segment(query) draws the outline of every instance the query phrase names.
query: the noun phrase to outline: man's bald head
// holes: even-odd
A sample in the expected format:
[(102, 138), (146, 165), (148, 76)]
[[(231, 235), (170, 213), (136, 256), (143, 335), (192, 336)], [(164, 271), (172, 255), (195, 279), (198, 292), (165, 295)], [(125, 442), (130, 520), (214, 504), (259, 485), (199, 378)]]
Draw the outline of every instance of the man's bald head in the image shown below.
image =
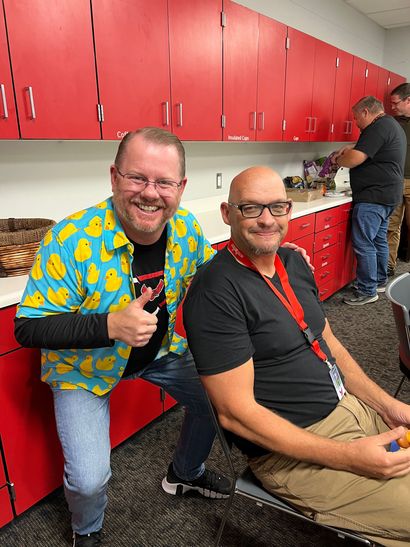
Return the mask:
[(266, 166), (254, 166), (244, 170), (236, 176), (234, 178), (231, 183), (228, 201), (236, 203), (245, 199), (246, 201), (246, 194), (250, 194), (254, 190), (260, 189), (259, 191), (274, 189), (283, 194), (283, 199), (286, 199), (286, 191), (282, 180), (278, 173), (272, 169)]
[[(289, 202), (283, 182), (278, 173), (266, 166), (254, 166), (243, 171), (234, 178), (231, 183), (228, 202), (221, 203), (221, 212), (224, 222), (231, 226), (231, 235), (236, 244), (244, 253), (253, 258), (263, 255), (274, 255), (287, 232), (290, 211)], [(270, 207), (276, 204), (279, 209), (279, 214), (275, 214), (278, 209)], [(258, 206), (254, 215), (255, 209), (252, 205)], [(244, 210), (242, 206), (248, 206)]]

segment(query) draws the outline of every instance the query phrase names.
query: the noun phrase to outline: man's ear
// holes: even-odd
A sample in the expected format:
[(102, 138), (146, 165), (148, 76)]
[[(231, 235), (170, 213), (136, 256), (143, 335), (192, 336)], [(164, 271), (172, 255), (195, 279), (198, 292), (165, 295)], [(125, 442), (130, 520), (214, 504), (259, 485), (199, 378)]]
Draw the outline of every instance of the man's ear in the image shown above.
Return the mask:
[(231, 225), (229, 217), (230, 210), (229, 208), (229, 204), (226, 202), (222, 202), (220, 206), (220, 209), (222, 217), (224, 223), (228, 225)]

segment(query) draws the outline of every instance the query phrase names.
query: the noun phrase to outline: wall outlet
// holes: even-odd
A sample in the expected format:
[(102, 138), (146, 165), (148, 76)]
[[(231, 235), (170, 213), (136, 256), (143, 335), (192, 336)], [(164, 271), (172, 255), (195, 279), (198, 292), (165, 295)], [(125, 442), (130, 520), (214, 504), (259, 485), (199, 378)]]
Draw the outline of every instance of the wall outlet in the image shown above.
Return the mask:
[(216, 176), (216, 189), (221, 189), (222, 187), (222, 173), (217, 173)]

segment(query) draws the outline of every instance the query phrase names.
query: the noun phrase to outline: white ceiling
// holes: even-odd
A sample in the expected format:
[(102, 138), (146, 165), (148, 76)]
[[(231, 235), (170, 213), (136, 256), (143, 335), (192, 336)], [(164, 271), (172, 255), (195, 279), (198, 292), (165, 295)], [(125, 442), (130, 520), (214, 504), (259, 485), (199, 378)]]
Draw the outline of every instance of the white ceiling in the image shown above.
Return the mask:
[(345, 0), (345, 2), (371, 19), (381, 26), (387, 29), (395, 28), (399, 27), (410, 26), (410, 1), (406, 0)]

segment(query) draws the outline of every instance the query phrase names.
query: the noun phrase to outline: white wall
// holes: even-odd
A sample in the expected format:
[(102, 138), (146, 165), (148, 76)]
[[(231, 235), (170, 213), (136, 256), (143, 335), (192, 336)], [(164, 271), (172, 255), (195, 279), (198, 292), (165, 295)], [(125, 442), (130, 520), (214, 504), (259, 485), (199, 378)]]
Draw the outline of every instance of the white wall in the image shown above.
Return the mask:
[[(97, 202), (107, 196), (110, 192), (108, 171), (118, 143), (114, 142), (78, 141), (2, 141), (0, 145), (0, 217), (39, 216), (58, 220), (69, 213)], [(242, 169), (251, 165), (262, 164), (273, 166), (282, 176), (302, 174), (302, 160), (326, 155), (338, 145), (328, 143), (266, 143), (262, 144), (246, 143), (186, 143), (189, 182), (184, 198), (188, 200), (226, 193), (230, 179)], [(239, 0), (245, 5), (348, 51), (378, 64), (382, 64), (385, 31), (340, 0), (253, 0)], [(386, 62), (396, 63), (398, 73), (403, 61), (399, 51), (408, 51), (410, 40), (402, 42), (392, 34)], [(224, 184), (222, 190), (215, 190), (215, 172), (223, 172)]]
[(386, 36), (383, 66), (390, 67), (392, 71), (402, 75), (406, 77), (407, 81), (410, 81), (410, 26), (404, 27), (386, 30)]
[[(118, 143), (114, 142), (64, 141), (6, 141), (0, 143), (0, 218), (37, 216), (59, 220), (70, 213), (98, 202), (110, 195), (109, 167), (113, 161)], [(290, 175), (302, 175), (302, 159), (312, 159), (329, 153), (336, 147), (332, 143), (297, 143), (293, 144), (281, 143), (186, 143), (188, 184), (184, 194), (184, 199), (189, 200), (226, 193), (231, 179), (239, 172), (249, 166), (259, 164), (269, 165), (277, 169), (282, 177)], [(216, 172), (223, 172), (223, 189), (216, 190)]]
[(344, 50), (382, 66), (385, 34), (385, 30), (374, 22), (341, 0), (235, 0), (236, 2), (275, 19), (285, 24), (304, 32)]

